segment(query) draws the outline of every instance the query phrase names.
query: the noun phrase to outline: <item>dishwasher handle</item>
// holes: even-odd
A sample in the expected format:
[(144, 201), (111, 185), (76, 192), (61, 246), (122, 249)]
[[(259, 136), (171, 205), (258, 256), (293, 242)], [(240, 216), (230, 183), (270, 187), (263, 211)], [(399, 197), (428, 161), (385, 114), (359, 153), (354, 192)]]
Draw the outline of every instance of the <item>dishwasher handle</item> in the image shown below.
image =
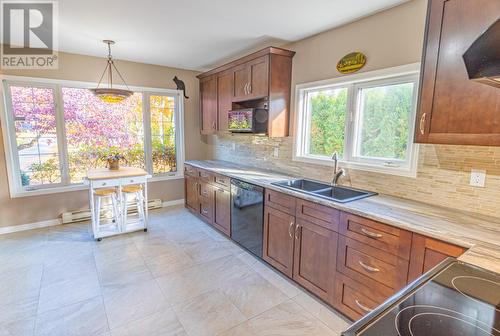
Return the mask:
[(236, 187), (245, 190), (252, 191), (260, 193), (263, 193), (264, 189), (265, 188), (256, 185), (245, 182), (239, 180), (231, 179), (231, 184)]

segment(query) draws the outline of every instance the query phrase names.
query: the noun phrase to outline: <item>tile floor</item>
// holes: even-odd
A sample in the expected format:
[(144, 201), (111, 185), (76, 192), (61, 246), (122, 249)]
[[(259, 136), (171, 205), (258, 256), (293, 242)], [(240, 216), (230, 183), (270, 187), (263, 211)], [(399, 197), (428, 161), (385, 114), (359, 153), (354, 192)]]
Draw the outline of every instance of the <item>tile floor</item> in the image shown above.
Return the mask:
[(151, 223), (148, 233), (141, 232), (109, 238), (97, 243), (91, 238), (87, 224), (72, 224), (0, 236), (0, 336), (48, 335), (52, 336), (93, 335), (100, 336), (147, 335), (226, 336), (295, 335), (326, 336), (337, 335), (349, 325), (346, 320), (283, 277), (261, 261), (246, 252), (181, 207), (172, 207), (151, 212)]

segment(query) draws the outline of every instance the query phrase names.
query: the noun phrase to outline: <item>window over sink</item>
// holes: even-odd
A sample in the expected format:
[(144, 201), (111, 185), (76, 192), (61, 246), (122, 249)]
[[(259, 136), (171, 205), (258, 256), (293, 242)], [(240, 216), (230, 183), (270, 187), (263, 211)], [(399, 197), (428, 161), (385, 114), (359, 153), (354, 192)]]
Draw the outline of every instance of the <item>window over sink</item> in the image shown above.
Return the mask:
[(102, 158), (109, 153), (120, 152), (125, 158), (123, 165), (145, 168), (156, 180), (182, 177), (184, 156), (183, 146), (183, 100), (181, 91), (162, 89), (152, 89), (139, 87), (131, 88), (134, 92), (132, 96), (122, 102), (111, 104), (105, 103), (95, 97), (88, 89), (96, 84), (88, 83), (6, 76), (3, 79), (3, 95), (6, 109), (2, 115), (2, 120), (11, 195), (16, 197), (78, 189), (82, 187), (82, 183), (88, 169), (105, 167), (106, 163)]
[(294, 160), (326, 165), (332, 164), (331, 155), (338, 151), (343, 167), (406, 176), (415, 177), (418, 152), (418, 145), (413, 143), (413, 137), (420, 64), (411, 64), (403, 66), (350, 75), (323, 81), (296, 85), (296, 110)]

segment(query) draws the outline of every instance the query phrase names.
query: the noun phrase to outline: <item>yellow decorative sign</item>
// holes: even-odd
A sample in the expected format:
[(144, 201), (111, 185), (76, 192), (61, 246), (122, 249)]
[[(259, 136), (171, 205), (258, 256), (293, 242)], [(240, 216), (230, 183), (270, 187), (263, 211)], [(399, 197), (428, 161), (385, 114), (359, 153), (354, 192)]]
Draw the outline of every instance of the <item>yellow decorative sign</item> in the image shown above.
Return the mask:
[(337, 69), (340, 73), (345, 74), (351, 73), (355, 72), (359, 70), (365, 65), (366, 61), (366, 57), (363, 53), (359, 52), (353, 52), (344, 56), (337, 64)]

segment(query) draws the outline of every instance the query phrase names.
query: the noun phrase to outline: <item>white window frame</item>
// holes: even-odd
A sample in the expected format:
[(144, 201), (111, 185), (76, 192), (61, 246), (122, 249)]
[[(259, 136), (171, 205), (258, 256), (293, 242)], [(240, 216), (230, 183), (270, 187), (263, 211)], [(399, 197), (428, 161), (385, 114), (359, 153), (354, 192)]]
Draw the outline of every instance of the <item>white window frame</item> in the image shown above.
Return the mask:
[[(344, 151), (340, 166), (345, 168), (416, 178), (419, 145), (413, 142), (418, 91), (420, 63), (405, 65), (334, 78), (320, 81), (298, 84), (295, 89), (296, 105), (295, 112), (295, 137), (292, 160), (296, 161), (329, 166), (333, 166), (333, 162), (330, 157), (315, 155), (308, 153), (309, 149), (310, 115), (307, 103), (307, 93), (323, 90), (339, 88), (347, 88), (348, 92), (347, 109), (345, 128)], [(371, 159), (356, 156), (357, 137), (359, 133), (360, 113), (359, 90), (366, 88), (392, 84), (409, 83), (414, 83), (412, 102), (412, 109), (409, 117), (410, 119), (407, 156), (405, 161), (400, 160), (375, 158)]]
[[(64, 113), (61, 92), (61, 87), (80, 88), (96, 87), (98, 83), (29, 77), (1, 75), (2, 84), (0, 88), (0, 97), (2, 109), (0, 116), (3, 137), (10, 195), (13, 198), (49, 194), (88, 189), (83, 183), (69, 183), (67, 160), (66, 137), (64, 123)], [(12, 109), (9, 89), (9, 85), (18, 85), (53, 88), (55, 93), (55, 102), (59, 157), (61, 168), (61, 183), (40, 186), (27, 190), (21, 183), (17, 151), (15, 127), (12, 118)], [(128, 86), (131, 91), (142, 93), (143, 107), (144, 145), (146, 169), (152, 176), (151, 182), (184, 178), (185, 147), (184, 126), (184, 105), (183, 92), (179, 90), (133, 86)], [(176, 149), (177, 171), (153, 175), (152, 168), (150, 117), (148, 113), (149, 109), (149, 95), (166, 95), (175, 98), (176, 142)], [(114, 85), (118, 88), (127, 88), (122, 85)]]

